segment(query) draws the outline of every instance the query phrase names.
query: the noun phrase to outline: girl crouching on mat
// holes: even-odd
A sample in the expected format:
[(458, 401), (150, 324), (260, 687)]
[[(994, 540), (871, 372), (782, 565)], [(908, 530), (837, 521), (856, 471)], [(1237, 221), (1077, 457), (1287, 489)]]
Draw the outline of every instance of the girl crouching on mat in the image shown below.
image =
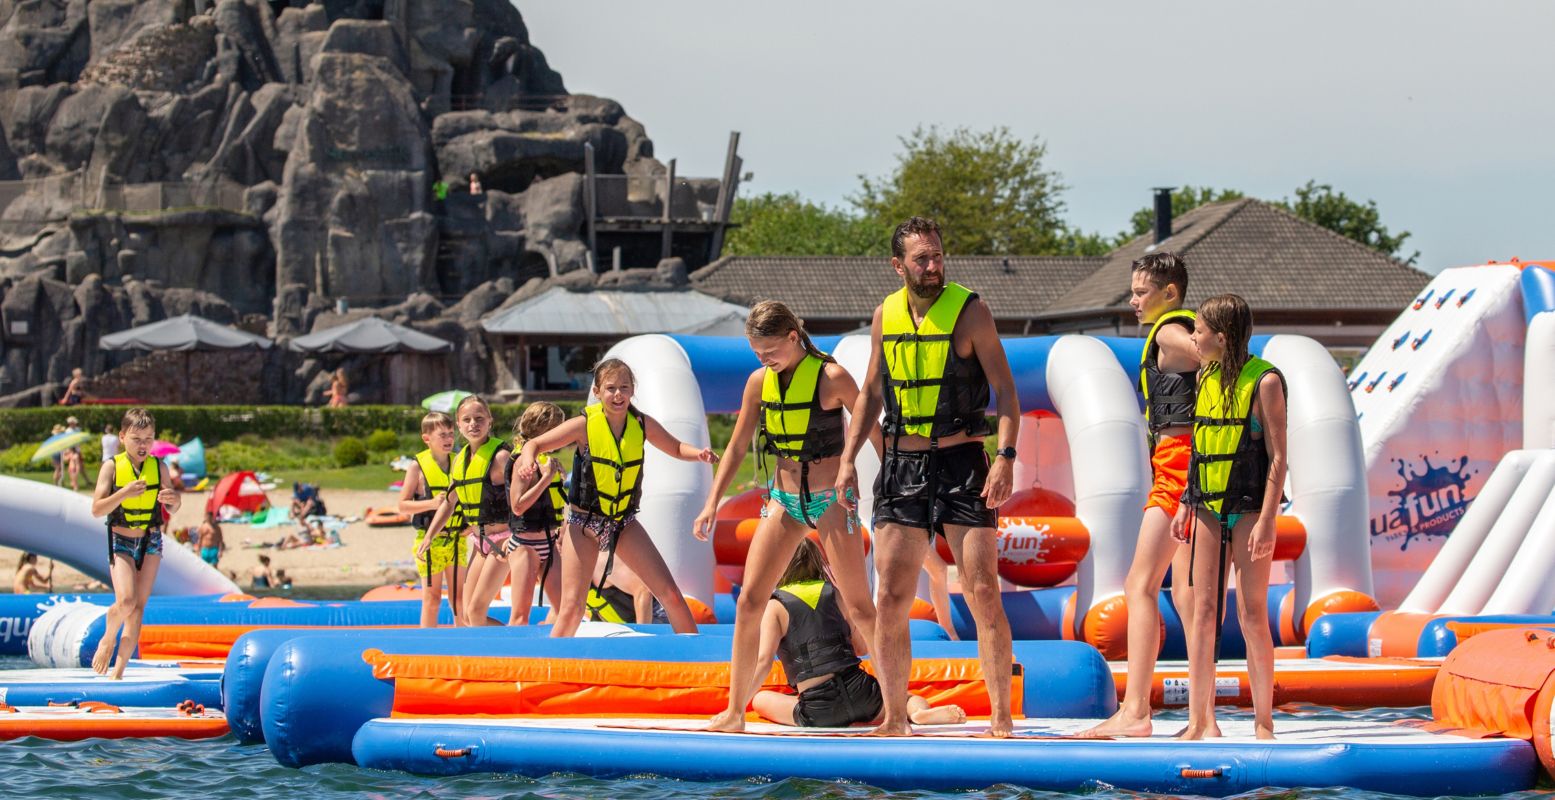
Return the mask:
[(151, 593), (163, 552), (164, 523), (180, 508), (181, 496), (166, 481), (161, 461), (148, 453), (156, 437), (154, 417), (142, 408), (131, 408), (122, 417), (120, 436), (123, 451), (101, 465), (92, 501), (92, 516), (107, 518), (108, 554), (115, 601), (107, 613), (105, 630), (91, 664), (97, 674), (107, 674), (117, 643), (118, 651), (111, 678), (119, 681), (138, 642), (146, 599)]
[(399, 512), (412, 515), (412, 524), (416, 531), (414, 552), (417, 570), (423, 579), (420, 627), (436, 627), (445, 586), (456, 626), (461, 624), (458, 584), (462, 568), (469, 566), (467, 541), (458, 534), (459, 524), (445, 524), (441, 535), (424, 551), (420, 546), (428, 537), (428, 528), (450, 487), (451, 458), (457, 434), (453, 418), (439, 410), (426, 414), (421, 423), (421, 437), (427, 448), (417, 454), (408, 468), (402, 485), (398, 506)]
[[(509, 625), (528, 625), (531, 601), (537, 580), (542, 584), (542, 596), (555, 604), (560, 584), (560, 572), (555, 567), (558, 537), (565, 518), (566, 501), (561, 460), (542, 453), (536, 456), (538, 474), (534, 481), (526, 481), (515, 475), (510, 482), (511, 514), (510, 528), (513, 532), (501, 551), (507, 560), (512, 608)], [(552, 402), (537, 402), (530, 405), (514, 424), (513, 439), (519, 446), (565, 422), (565, 412)]]
[[(856, 651), (866, 653), (874, 635), (875, 610), (866, 572), (864, 545), (855, 516), (838, 499), (834, 484), (846, 431), (842, 409), (851, 408), (858, 395), (858, 386), (844, 368), (812, 344), (799, 319), (783, 303), (768, 301), (757, 304), (748, 315), (746, 331), (752, 349), (763, 365), (748, 376), (738, 417), (703, 510), (694, 524), (694, 535), (706, 542), (716, 523), (717, 507), (745, 456), (754, 432), (761, 464), (770, 453), (776, 466), (767, 484), (768, 499), (744, 563), (744, 581), (737, 603), (731, 665), (730, 705), (710, 722), (710, 730), (735, 731), (743, 729), (751, 674), (764, 674), (771, 659), (755, 659), (764, 608), (797, 547), (811, 528), (816, 529), (833, 570), (846, 614), (858, 632)], [(879, 447), (878, 424), (870, 435)]]
[[(819, 546), (806, 538), (800, 540), (790, 563), (765, 605), (760, 622), (760, 664), (769, 666), (774, 655), (780, 660), (786, 677), (796, 694), (759, 689), (768, 672), (763, 669), (750, 678), (749, 691), (755, 712), (776, 723), (804, 727), (845, 727), (860, 723), (877, 724), (883, 716), (883, 702), (878, 680), (863, 670), (850, 642), (849, 622), (838, 603), (835, 587), (828, 581)], [(966, 712), (957, 705), (931, 707), (923, 697), (908, 695), (908, 712), (913, 725), (965, 723)]]
[(636, 382), (631, 369), (621, 360), (612, 358), (602, 361), (594, 370), (593, 392), (600, 403), (586, 407), (584, 416), (574, 418), (524, 443), (515, 474), (525, 482), (538, 480), (538, 456), (570, 445), (577, 446), (561, 550), (562, 583), (551, 636), (573, 636), (582, 619), (586, 596), (599, 554), (606, 553), (606, 572), (616, 556), (631, 566), (664, 606), (673, 629), (680, 634), (697, 631), (690, 610), (664, 560), (636, 517), (642, 493), (643, 462), (647, 443), (678, 459), (717, 463), (717, 455), (709, 448), (696, 448), (677, 439), (651, 417), (643, 414), (630, 405)]
[(1275, 540), (1275, 524), (1286, 476), (1286, 389), (1282, 375), (1266, 360), (1248, 355), (1253, 316), (1246, 302), (1235, 294), (1210, 297), (1200, 306), (1192, 339), (1201, 360), (1187, 488), (1172, 524), (1172, 535), (1190, 544), (1189, 576), (1194, 612), (1189, 618), (1189, 722), (1181, 738), (1196, 739), (1221, 736), (1214, 713), (1214, 687), (1229, 560), (1236, 570), (1238, 615), (1247, 646), (1247, 663), (1258, 739), (1273, 738), (1272, 705), (1273, 645), (1267, 622), (1267, 591)]
[(423, 557), (445, 526), (462, 527), (462, 534), (470, 539), (471, 560), (463, 589), (464, 602), (458, 611), (465, 626), (492, 625), (486, 615), (507, 571), (499, 550), (509, 536), (509, 507), (507, 481), (511, 448), (504, 440), (491, 436), (492, 416), (488, 405), (478, 396), (472, 395), (462, 400), (456, 410), (455, 421), (466, 442), (450, 462), (450, 487), (427, 530), (427, 534), (417, 551), (417, 558)]

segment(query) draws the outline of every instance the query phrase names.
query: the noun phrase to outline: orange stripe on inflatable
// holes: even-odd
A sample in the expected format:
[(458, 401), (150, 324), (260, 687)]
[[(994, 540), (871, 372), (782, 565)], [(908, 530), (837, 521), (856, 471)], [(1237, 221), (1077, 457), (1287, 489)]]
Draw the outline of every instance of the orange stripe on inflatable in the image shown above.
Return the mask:
[(1419, 637), (1425, 626), (1440, 615), (1394, 611), (1383, 612), (1372, 624), (1368, 636), (1368, 651), (1374, 655), (1398, 657), (1411, 657), (1417, 654)]
[[(729, 664), (717, 662), (675, 662), (428, 655), (389, 655), (373, 648), (362, 654), (376, 678), (395, 681), (394, 716), (465, 714), (488, 716), (681, 717), (709, 716), (722, 710), (728, 703)], [(914, 660), (909, 677), (909, 688), (935, 705), (956, 702), (972, 716), (987, 716), (990, 706), (983, 683), (981, 668), (975, 659)], [(774, 665), (762, 681), (763, 688), (786, 691), (786, 680), (780, 665)], [(1016, 676), (1014, 696), (1020, 697), (1020, 678)]]
[(1514, 628), (1519, 629), (1529, 628), (1527, 623), (1509, 623), (1466, 621), (1450, 621), (1445, 626), (1455, 634), (1460, 644), (1464, 641), (1477, 635), (1496, 630), (1502, 630)]
[[(343, 628), (334, 626), (236, 625), (148, 625), (142, 627), (139, 639), (140, 657), (162, 659), (225, 659), (237, 639), (250, 631), (266, 629), (313, 630), (339, 631)], [(415, 626), (360, 626), (349, 629), (408, 629)]]
[(266, 597), (255, 601), (248, 607), (253, 608), (282, 608), (309, 607), (313, 604), (304, 603), (285, 598), (277, 597)]
[(191, 718), (141, 719), (82, 714), (83, 718), (63, 718), (43, 720), (32, 718), (13, 720), (0, 717), (0, 740), (9, 740), (32, 736), (59, 741), (76, 741), (93, 738), (128, 738), (173, 737), (187, 739), (213, 738), (225, 735), (229, 732), (228, 724), (224, 717)]
[(1555, 700), (1555, 632), (1525, 628), (1485, 631), (1461, 643), (1446, 657), (1432, 695), (1433, 729), (1463, 735), (1504, 736), (1532, 741), (1546, 772), (1555, 775), (1555, 756), (1551, 749), (1550, 709)]
[[(1349, 659), (1336, 657), (1323, 660), (1328, 661), (1394, 665), (1394, 669), (1348, 670), (1299, 670), (1283, 671), (1276, 667), (1274, 683), (1274, 704), (1301, 702), (1350, 708), (1419, 706), (1429, 703), (1439, 667), (1435, 662), (1406, 659)], [(1152, 678), (1151, 707), (1161, 708), (1186, 705), (1185, 683), (1186, 671), (1157, 670)], [(1248, 705), (1252, 702), (1249, 678), (1245, 667), (1231, 668), (1221, 665), (1216, 674), (1219, 680), (1236, 680), (1235, 694), (1221, 688), (1217, 688), (1216, 701), (1217, 705)], [(1125, 696), (1127, 675), (1122, 672), (1114, 672), (1114, 683), (1120, 700)], [(1175, 684), (1169, 693), (1166, 683), (1169, 679)]]

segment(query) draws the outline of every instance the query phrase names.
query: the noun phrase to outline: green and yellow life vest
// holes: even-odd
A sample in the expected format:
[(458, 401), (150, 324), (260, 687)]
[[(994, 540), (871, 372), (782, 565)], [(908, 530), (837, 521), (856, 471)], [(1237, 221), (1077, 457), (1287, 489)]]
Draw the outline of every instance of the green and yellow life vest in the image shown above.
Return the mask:
[[(551, 477), (549, 486), (524, 513), (513, 521), (514, 530), (528, 531), (545, 530), (559, 528), (563, 521), (567, 502), (562, 475), (558, 472)], [(542, 453), (536, 459), (538, 467), (542, 469), (551, 462), (552, 456)]]
[(1148, 429), (1153, 433), (1169, 427), (1191, 424), (1194, 420), (1196, 372), (1166, 373), (1159, 369), (1159, 348), (1156, 343), (1157, 334), (1165, 324), (1185, 325), (1192, 332), (1196, 315), (1192, 310), (1178, 309), (1162, 314), (1154, 323), (1147, 337), (1140, 364), (1140, 387), (1145, 400), (1145, 412)]
[(788, 628), (775, 653), (784, 668), (785, 676), (791, 685), (826, 674), (833, 674), (857, 665), (860, 661), (852, 646), (851, 630), (837, 600), (835, 587), (828, 582), (817, 580), (787, 584), (776, 589), (771, 596), (782, 604), (789, 617)]
[(595, 621), (623, 624), (636, 622), (634, 602), (630, 595), (613, 586), (598, 587), (591, 585), (585, 599), (586, 610), (589, 618)]
[(1193, 434), (1193, 446), (1186, 498), (1191, 503), (1204, 506), (1224, 521), (1229, 515), (1257, 512), (1262, 508), (1270, 464), (1264, 442), (1251, 436), (1252, 408), (1258, 385), (1265, 374), (1272, 373), (1279, 376), (1283, 387), (1283, 377), (1273, 365), (1261, 358), (1251, 357), (1236, 378), (1232, 406), (1224, 407), (1223, 377), (1218, 362), (1207, 366), (1198, 387)]
[(760, 429), (761, 449), (770, 454), (802, 462), (807, 462), (839, 455), (843, 449), (842, 409), (822, 410), (818, 384), (827, 361), (808, 353), (794, 369), (786, 390), (781, 386), (779, 373), (769, 368), (765, 372), (762, 385)]
[(490, 474), (492, 463), (498, 452), (511, 449), (501, 438), (490, 437), (472, 453), (467, 443), (453, 458), (449, 475), (458, 503), (457, 513), (465, 526), (506, 524), (511, 513), (508, 505), (506, 484), (496, 485), (491, 481)]
[(623, 520), (637, 509), (640, 499), (640, 482), (645, 446), (645, 427), (640, 413), (630, 407), (623, 434), (618, 440), (601, 405), (586, 406), (587, 449), (574, 460), (572, 490), (569, 502), (580, 509), (611, 520)]
[(160, 464), (157, 458), (148, 456), (143, 462), (138, 474), (127, 453), (121, 453), (114, 456), (114, 492), (118, 491), (138, 480), (146, 481), (146, 489), (142, 493), (126, 499), (108, 515), (107, 526), (143, 531), (161, 528), (164, 521), (164, 515), (157, 501), (157, 496), (160, 490)]
[[(441, 498), (450, 488), (452, 481), (449, 474), (438, 464), (436, 458), (429, 448), (417, 453), (415, 457), (427, 490), (426, 496), (420, 496), (419, 490), (417, 499), (422, 500)], [(411, 521), (414, 528), (420, 533), (424, 533), (431, 523), (436, 511), (427, 511), (413, 515)], [(457, 531), (463, 528), (459, 512), (456, 508), (443, 528), (448, 531)]]
[(990, 398), (990, 387), (977, 357), (963, 358), (956, 353), (953, 340), (954, 329), (965, 306), (978, 296), (966, 287), (948, 282), (920, 324), (914, 324), (905, 287), (889, 296), (882, 305), (881, 364), (885, 413), (881, 430), (890, 437), (905, 434), (936, 438), (958, 434), (985, 435), (990, 432), (985, 416)]

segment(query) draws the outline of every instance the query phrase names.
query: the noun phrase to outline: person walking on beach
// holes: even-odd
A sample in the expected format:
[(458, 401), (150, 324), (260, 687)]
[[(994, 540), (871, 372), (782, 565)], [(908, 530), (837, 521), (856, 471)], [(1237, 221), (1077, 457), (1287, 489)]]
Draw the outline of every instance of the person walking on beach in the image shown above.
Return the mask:
[(1283, 375), (1270, 363), (1248, 353), (1254, 319), (1246, 301), (1235, 294), (1223, 294), (1205, 300), (1199, 307), (1193, 337), (1201, 365), (1194, 413), (1193, 444), (1186, 490), (1172, 523), (1172, 535), (1189, 543), (1193, 610), (1187, 634), (1189, 653), (1189, 721), (1180, 738), (1195, 739), (1221, 736), (1215, 717), (1215, 682), (1221, 619), (1227, 582), (1227, 562), (1236, 569), (1237, 611), (1247, 650), (1247, 668), (1254, 710), (1255, 735), (1260, 739), (1272, 739), (1273, 645), (1268, 623), (1267, 592), (1275, 542), (1275, 524), (1288, 467), (1286, 445), (1286, 388)]
[(424, 551), (420, 546), (426, 540), (431, 522), (451, 485), (450, 460), (457, 438), (454, 419), (442, 411), (431, 411), (421, 420), (421, 439), (428, 447), (418, 453), (407, 469), (401, 488), (397, 509), (401, 513), (410, 514), (415, 534), (413, 549), (417, 570), (423, 579), (420, 627), (437, 627), (440, 609), (446, 586), (455, 626), (461, 624), (458, 584), (459, 569), (469, 563), (467, 540), (457, 532), (463, 528), (454, 513), (444, 527), (447, 532)]
[(101, 466), (90, 511), (94, 517), (106, 517), (110, 570), (115, 599), (107, 614), (105, 630), (92, 661), (93, 671), (106, 675), (117, 643), (118, 657), (113, 666), (112, 679), (119, 680), (139, 640), (143, 610), (154, 583), (163, 552), (163, 527), (181, 505), (181, 494), (164, 484), (160, 460), (148, 454), (156, 438), (155, 418), (143, 408), (132, 408), (124, 414), (119, 435), (125, 450)]
[[(1019, 407), (1013, 379), (991, 312), (975, 292), (947, 280), (945, 255), (938, 223), (915, 216), (896, 227), (891, 240), (892, 267), (903, 280), (903, 288), (886, 298), (872, 316), (869, 376), (879, 375), (858, 394), (835, 486), (844, 503), (858, 491), (854, 462), (884, 404), (884, 457), (874, 488), (875, 561), (878, 575), (876, 637), (872, 653), (884, 696), (885, 714), (876, 732), (885, 735), (909, 734), (907, 683), (912, 655), (908, 619), (918, 577), (934, 535), (945, 536), (958, 567), (964, 596), (976, 624), (979, 654), (991, 706), (990, 735), (1011, 736), (1011, 637), (998, 582), (997, 508), (1011, 496)], [(997, 447), (992, 465), (984, 449), (990, 389), (997, 399)]]
[[(837, 589), (859, 637), (858, 653), (866, 653), (874, 636), (875, 616), (856, 513), (838, 502), (835, 478), (845, 436), (844, 410), (857, 401), (858, 387), (846, 370), (813, 344), (797, 316), (783, 303), (768, 301), (757, 304), (748, 315), (745, 334), (762, 365), (748, 376), (739, 413), (704, 506), (692, 529), (697, 538), (707, 542), (716, 522), (717, 507), (746, 454), (753, 433), (757, 433), (758, 459), (774, 456), (774, 471), (767, 484), (768, 498), (761, 521), (749, 545), (737, 607), (732, 648), (729, 706), (709, 723), (712, 730), (742, 731), (753, 674), (767, 671), (772, 658), (757, 659), (764, 610), (794, 552), (812, 528), (816, 529), (835, 569)], [(871, 438), (879, 448), (878, 426), (869, 425)]]
[(1160, 635), (1159, 595), (1168, 567), (1175, 576), (1172, 597), (1187, 630), (1192, 630), (1193, 603), (1188, 579), (1188, 552), (1171, 534), (1171, 522), (1177, 512), (1187, 480), (1199, 358), (1192, 341), (1195, 313), (1182, 307), (1189, 275), (1181, 257), (1163, 250), (1133, 262), (1129, 301), (1141, 324), (1151, 325), (1140, 366), (1140, 386), (1145, 399), (1145, 414), (1151, 440), (1152, 486), (1144, 511), (1133, 560), (1125, 582), (1128, 676), (1124, 699), (1117, 712), (1105, 722), (1080, 733), (1078, 737), (1150, 736), (1153, 731), (1150, 694)]
[(594, 368), (593, 393), (600, 403), (586, 407), (585, 412), (524, 443), (514, 475), (526, 482), (538, 479), (538, 454), (553, 452), (568, 445), (577, 447), (562, 541), (562, 578), (552, 637), (573, 636), (582, 620), (585, 599), (599, 554), (606, 553), (606, 575), (617, 555), (632, 568), (664, 606), (671, 625), (677, 633), (696, 633), (697, 627), (690, 609), (660, 553), (636, 517), (643, 490), (643, 461), (648, 444), (678, 459), (714, 464), (719, 460), (712, 448), (698, 448), (674, 438), (658, 421), (631, 406), (636, 378), (627, 363), (610, 357)]
[(198, 542), (200, 559), (213, 567), (217, 566), (220, 558), (226, 549), (221, 528), (213, 512), (207, 510), (204, 519), (198, 529)]

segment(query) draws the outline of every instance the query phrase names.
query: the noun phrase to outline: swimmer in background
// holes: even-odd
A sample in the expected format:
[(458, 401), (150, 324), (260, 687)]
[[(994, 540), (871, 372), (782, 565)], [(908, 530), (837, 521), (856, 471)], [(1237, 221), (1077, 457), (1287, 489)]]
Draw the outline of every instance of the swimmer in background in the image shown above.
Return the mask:
[(13, 593), (18, 594), (52, 592), (52, 578), (54, 566), (54, 562), (50, 559), (48, 572), (45, 574), (37, 567), (38, 557), (36, 553), (24, 552), (19, 560), (13, 582)]
[[(852, 649), (849, 622), (838, 602), (836, 589), (828, 579), (819, 546), (806, 538), (800, 540), (776, 590), (767, 598), (760, 621), (759, 663), (768, 666), (776, 655), (795, 694), (759, 689), (769, 671), (761, 669), (750, 678), (749, 693), (754, 711), (777, 724), (805, 727), (845, 727), (857, 724), (878, 724), (883, 717), (884, 705), (878, 680), (860, 667), (860, 660)], [(909, 694), (905, 710), (911, 723), (921, 725), (963, 723), (968, 717), (958, 705), (931, 707), (923, 697)]]
[[(864, 545), (855, 514), (839, 500), (835, 482), (846, 433), (844, 413), (857, 400), (859, 389), (847, 370), (813, 344), (797, 316), (783, 303), (767, 301), (757, 304), (747, 316), (746, 332), (751, 348), (763, 365), (748, 375), (738, 416), (702, 511), (694, 523), (693, 534), (707, 542), (716, 523), (717, 507), (745, 456), (753, 434), (757, 434), (758, 459), (774, 456), (775, 472), (767, 482), (768, 498), (744, 563), (744, 583), (737, 602), (731, 661), (729, 707), (708, 723), (711, 730), (742, 731), (751, 674), (762, 673), (771, 660), (756, 658), (763, 609), (800, 542), (815, 528), (837, 575), (837, 588), (859, 635), (854, 650), (866, 654), (874, 637), (875, 610), (866, 571)], [(868, 431), (878, 453), (881, 447), (878, 425)]]
[(716, 464), (719, 456), (710, 448), (699, 448), (676, 439), (658, 421), (630, 405), (635, 388), (635, 375), (625, 362), (611, 357), (594, 367), (593, 393), (600, 403), (586, 407), (585, 412), (524, 443), (514, 475), (527, 482), (538, 479), (538, 456), (570, 445), (577, 448), (562, 539), (562, 578), (552, 637), (573, 636), (582, 620), (587, 594), (599, 555), (605, 552), (607, 568), (618, 556), (636, 572), (662, 604), (676, 633), (694, 633), (697, 629), (692, 613), (665, 561), (636, 516), (644, 486), (643, 461), (648, 444), (679, 460)]

